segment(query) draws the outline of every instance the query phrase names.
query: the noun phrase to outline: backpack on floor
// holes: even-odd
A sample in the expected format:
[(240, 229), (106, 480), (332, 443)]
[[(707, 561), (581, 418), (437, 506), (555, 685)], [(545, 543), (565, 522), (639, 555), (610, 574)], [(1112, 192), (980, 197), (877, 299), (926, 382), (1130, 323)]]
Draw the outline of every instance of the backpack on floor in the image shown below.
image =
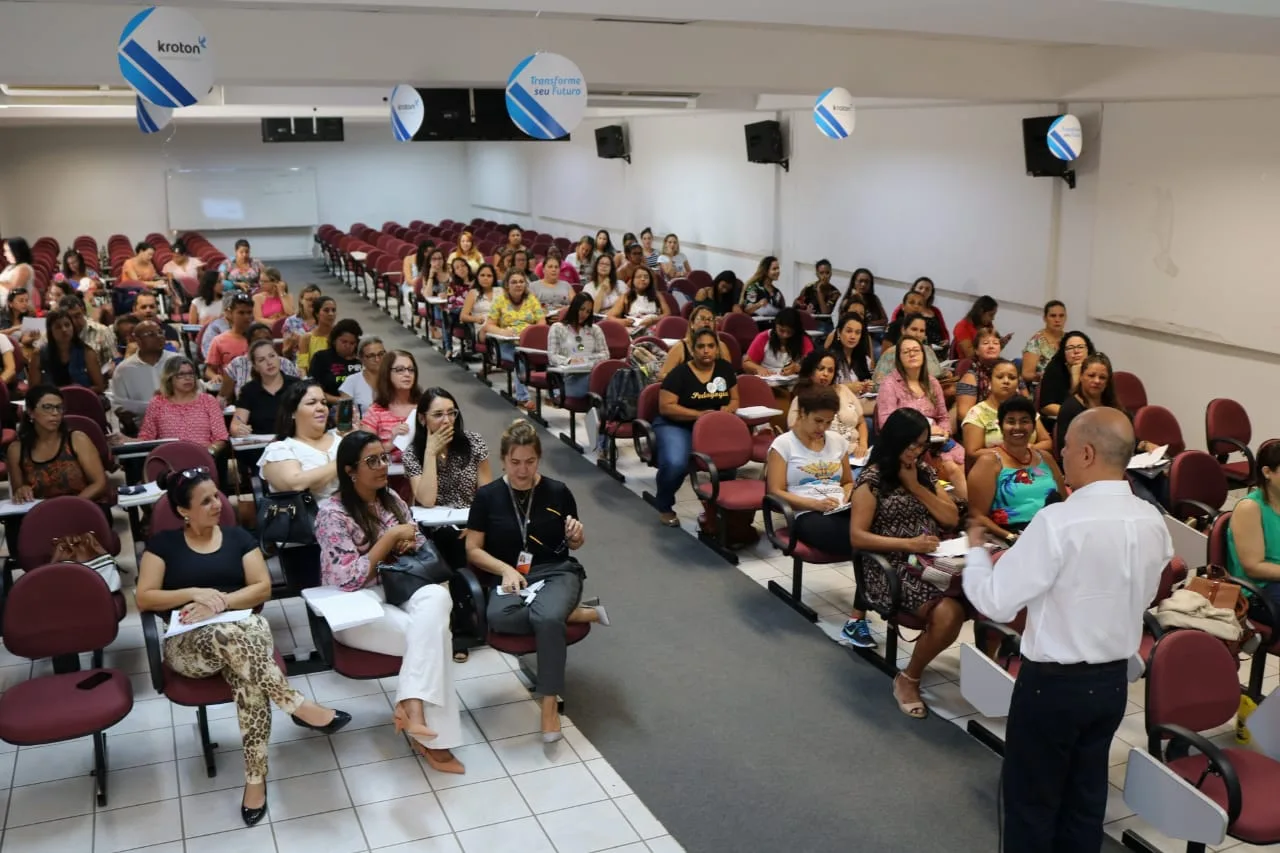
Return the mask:
[(621, 368), (614, 373), (606, 389), (605, 396), (604, 415), (606, 421), (627, 422), (635, 420), (638, 409), (638, 399), (646, 384), (640, 370), (633, 368)]

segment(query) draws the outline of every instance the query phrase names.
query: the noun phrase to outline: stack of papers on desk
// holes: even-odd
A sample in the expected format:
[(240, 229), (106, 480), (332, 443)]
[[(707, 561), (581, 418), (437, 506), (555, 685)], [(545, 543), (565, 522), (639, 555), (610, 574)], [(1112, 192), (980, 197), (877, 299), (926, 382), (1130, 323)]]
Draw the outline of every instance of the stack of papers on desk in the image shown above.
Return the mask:
[(468, 508), (438, 507), (429, 508), (416, 506), (411, 510), (414, 523), (435, 527), (453, 524), (456, 525), (465, 526), (468, 520), (470, 511)]
[(1154, 450), (1146, 453), (1140, 453), (1133, 456), (1128, 464), (1127, 468), (1133, 470), (1140, 470), (1158, 467), (1166, 462), (1166, 457), (1168, 445), (1158, 447)]
[(332, 631), (338, 631), (375, 621), (383, 616), (384, 611), (382, 601), (374, 591), (367, 589), (348, 592), (335, 587), (314, 587), (303, 590), (303, 596), (311, 610), (323, 617)]
[(768, 418), (774, 417), (783, 414), (782, 410), (766, 406), (750, 406), (746, 407), (740, 407), (736, 412), (739, 416), (745, 419)]

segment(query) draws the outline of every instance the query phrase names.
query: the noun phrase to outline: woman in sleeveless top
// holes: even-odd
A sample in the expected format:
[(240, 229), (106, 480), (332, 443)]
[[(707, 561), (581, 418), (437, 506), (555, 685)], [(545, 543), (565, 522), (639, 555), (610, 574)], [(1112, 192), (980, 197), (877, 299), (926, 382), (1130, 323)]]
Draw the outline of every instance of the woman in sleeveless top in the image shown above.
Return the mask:
[(1036, 415), (1034, 402), (1015, 394), (1001, 403), (998, 412), (999, 424), (1004, 436), (1003, 444), (981, 454), (967, 478), (971, 513), (993, 534), (1012, 543), (1056, 490), (1059, 495), (1065, 494), (1064, 478), (1051, 455), (1032, 448), (1031, 441), (1036, 432)]
[(47, 385), (33, 387), (26, 397), (26, 411), (19, 429), (18, 439), (8, 447), (8, 467), (13, 501), (20, 503), (32, 500), (72, 495), (92, 500), (98, 500), (106, 490), (106, 478), (101, 459), (91, 439), (81, 431), (68, 429), (63, 420), (63, 396), (57, 388)]
[[(1249, 579), (1262, 588), (1264, 594), (1275, 604), (1280, 605), (1280, 442), (1271, 442), (1260, 448), (1256, 461), (1257, 474), (1254, 488), (1236, 504), (1229, 523), (1227, 538), (1228, 552), (1227, 569), (1232, 576)], [(1268, 624), (1272, 621), (1269, 612), (1261, 602), (1255, 602), (1250, 611), (1250, 617)]]

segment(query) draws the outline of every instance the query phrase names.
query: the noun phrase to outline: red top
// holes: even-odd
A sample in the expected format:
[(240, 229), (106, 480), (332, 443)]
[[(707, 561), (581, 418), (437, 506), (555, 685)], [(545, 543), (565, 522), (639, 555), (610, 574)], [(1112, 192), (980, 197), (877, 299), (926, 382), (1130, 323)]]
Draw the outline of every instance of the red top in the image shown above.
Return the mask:
[(216, 442), (227, 440), (228, 434), (222, 408), (215, 396), (201, 392), (194, 401), (179, 403), (160, 395), (153, 397), (148, 405), (144, 420), (139, 430), (139, 439), (152, 440), (160, 438), (174, 438), (207, 447)]
[[(785, 350), (777, 353), (766, 362), (767, 354), (769, 350), (770, 331), (762, 331), (755, 336), (746, 353), (746, 357), (757, 364), (772, 369), (781, 369), (789, 364), (791, 360)], [(802, 335), (802, 357), (807, 355), (813, 351), (814, 346), (810, 336), (797, 329), (794, 333)], [(785, 362), (779, 365), (778, 361)]]

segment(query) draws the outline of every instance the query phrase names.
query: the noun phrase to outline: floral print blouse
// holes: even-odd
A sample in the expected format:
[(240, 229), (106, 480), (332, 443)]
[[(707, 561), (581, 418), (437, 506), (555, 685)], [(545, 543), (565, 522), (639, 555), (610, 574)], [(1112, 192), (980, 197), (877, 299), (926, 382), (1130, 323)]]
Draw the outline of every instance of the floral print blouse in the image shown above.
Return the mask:
[(505, 330), (510, 330), (517, 335), (528, 326), (541, 322), (545, 317), (545, 311), (536, 297), (531, 294), (526, 294), (518, 305), (511, 303), (506, 291), (497, 291), (488, 315), (490, 321), (496, 326)]
[(261, 262), (254, 259), (250, 260), (248, 269), (243, 269), (237, 266), (235, 260), (229, 259), (219, 266), (218, 271), (225, 280), (242, 289), (252, 289), (256, 288), (264, 268)]
[[(368, 542), (358, 524), (347, 512), (338, 495), (334, 495), (320, 502), (315, 524), (315, 535), (321, 550), (322, 585), (338, 587), (345, 591), (354, 591), (366, 587), (370, 568), (367, 554), (375, 542)], [(400, 524), (412, 522), (410, 510), (401, 498), (393, 492), (388, 492), (405, 521), (401, 521), (379, 504), (377, 513), (379, 535)], [(427, 541), (420, 530), (416, 534), (415, 548), (422, 548)]]

